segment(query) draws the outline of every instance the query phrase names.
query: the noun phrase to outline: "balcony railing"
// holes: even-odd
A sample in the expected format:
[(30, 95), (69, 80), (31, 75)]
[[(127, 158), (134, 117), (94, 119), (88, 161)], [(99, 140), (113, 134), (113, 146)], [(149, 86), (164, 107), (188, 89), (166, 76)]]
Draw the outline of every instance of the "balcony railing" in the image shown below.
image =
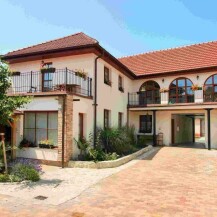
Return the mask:
[(12, 85), (8, 92), (10, 94), (36, 93), (43, 92), (48, 92), (65, 91), (69, 93), (72, 93), (84, 96), (92, 97), (92, 78), (86, 77), (81, 77), (75, 72), (66, 68), (64, 69), (56, 69), (52, 71), (47, 70), (46, 72), (37, 71), (33, 71), (25, 73), (15, 73), (12, 77)]
[(160, 95), (158, 95), (148, 98), (142, 93), (140, 92), (136, 92), (138, 93), (129, 93), (128, 96), (128, 106), (147, 106), (149, 104), (159, 104), (161, 103), (160, 99)]
[(133, 93), (129, 93), (128, 96), (128, 107), (145, 107), (149, 105), (160, 105), (158, 104), (166, 105), (170, 105), (184, 103), (199, 103), (208, 102), (207, 98), (208, 99), (212, 99), (209, 101), (214, 100), (209, 96), (210, 97), (206, 96), (204, 97), (203, 90), (197, 90), (193, 92), (193, 94), (184, 95), (172, 96), (169, 97), (169, 92), (162, 92), (158, 94), (158, 93), (153, 92), (149, 94), (150, 93), (146, 93), (146, 94), (141, 92)]

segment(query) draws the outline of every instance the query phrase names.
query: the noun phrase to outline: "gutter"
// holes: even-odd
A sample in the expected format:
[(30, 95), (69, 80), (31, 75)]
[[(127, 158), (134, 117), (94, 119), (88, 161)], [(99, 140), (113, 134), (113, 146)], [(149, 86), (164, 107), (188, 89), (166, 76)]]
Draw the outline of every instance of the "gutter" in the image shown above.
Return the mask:
[(97, 100), (97, 73), (98, 75), (97, 70), (97, 60), (102, 57), (104, 53), (102, 55), (98, 56), (95, 58), (94, 67), (94, 105), (93, 103), (94, 109), (94, 126), (93, 141), (94, 148), (96, 148), (97, 138), (97, 131), (96, 133), (97, 129), (97, 105), (98, 107)]

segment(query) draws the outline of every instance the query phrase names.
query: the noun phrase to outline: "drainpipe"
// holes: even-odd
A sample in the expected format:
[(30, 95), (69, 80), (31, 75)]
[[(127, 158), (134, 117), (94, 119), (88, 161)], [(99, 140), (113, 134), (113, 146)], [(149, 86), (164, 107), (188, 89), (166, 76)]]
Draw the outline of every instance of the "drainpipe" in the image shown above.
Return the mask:
[(65, 112), (66, 102), (65, 104), (66, 100), (66, 96), (64, 94), (63, 98), (62, 111), (62, 168), (64, 168), (64, 158), (65, 156), (64, 157), (65, 145)]
[(95, 76), (94, 83), (94, 105), (93, 103), (94, 109), (94, 133), (93, 137), (94, 135), (93, 142), (94, 148), (96, 148), (96, 144), (97, 140), (96, 142), (97, 132), (96, 133), (97, 129), (97, 105), (98, 107), (97, 100), (97, 60), (103, 56), (101, 55), (99, 56), (98, 56), (95, 58), (94, 69), (95, 67), (94, 72), (94, 78)]

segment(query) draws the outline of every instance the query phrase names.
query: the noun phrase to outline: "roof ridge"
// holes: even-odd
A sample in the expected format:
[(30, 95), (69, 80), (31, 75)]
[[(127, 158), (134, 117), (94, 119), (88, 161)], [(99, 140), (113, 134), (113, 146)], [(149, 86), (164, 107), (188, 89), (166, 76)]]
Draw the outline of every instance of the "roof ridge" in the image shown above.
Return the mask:
[(73, 36), (80, 34), (83, 34), (84, 36), (93, 40), (97, 43), (99, 43), (97, 40), (89, 36), (82, 32), (79, 32), (66, 36), (54, 39), (46, 41), (36, 44), (22, 48), (8, 52), (7, 54), (8, 54), (19, 51), (34, 47), (40, 45), (46, 44), (47, 43), (56, 41), (62, 39)]
[(187, 45), (180, 46), (176, 47), (163, 49), (150, 51), (137, 54), (124, 56), (123, 57), (119, 57), (118, 59), (122, 59), (131, 57), (143, 55), (148, 54), (156, 53), (165, 51), (174, 50), (178, 49), (185, 48), (193, 46), (208, 44), (215, 43), (217, 42), (217, 40), (215, 41), (211, 41), (198, 43)]

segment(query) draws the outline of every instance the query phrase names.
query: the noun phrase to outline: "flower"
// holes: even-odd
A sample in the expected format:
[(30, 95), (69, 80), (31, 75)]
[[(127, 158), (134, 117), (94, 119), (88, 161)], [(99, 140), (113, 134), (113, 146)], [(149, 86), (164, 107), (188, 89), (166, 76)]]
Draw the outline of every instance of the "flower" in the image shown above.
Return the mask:
[(197, 84), (194, 85), (194, 83), (191, 88), (193, 90), (191, 91), (202, 90), (202, 87)]

